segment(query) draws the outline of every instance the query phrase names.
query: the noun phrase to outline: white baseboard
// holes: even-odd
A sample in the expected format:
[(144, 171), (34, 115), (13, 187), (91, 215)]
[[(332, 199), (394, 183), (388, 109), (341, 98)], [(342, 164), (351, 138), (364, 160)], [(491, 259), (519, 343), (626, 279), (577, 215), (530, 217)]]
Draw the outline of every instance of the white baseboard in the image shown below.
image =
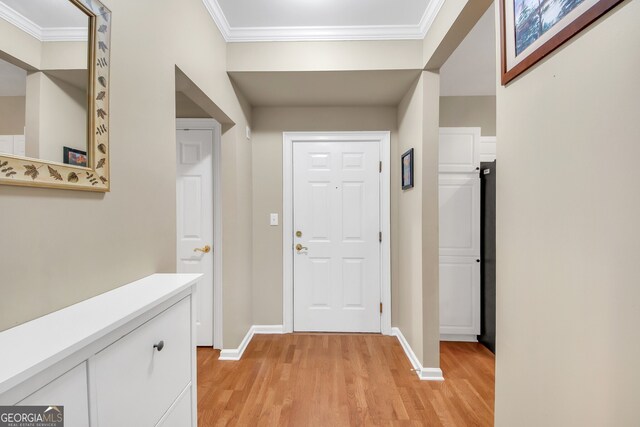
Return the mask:
[(245, 350), (255, 334), (283, 334), (283, 325), (252, 325), (249, 329), (238, 348), (230, 349), (222, 349), (220, 353), (219, 360), (228, 361), (236, 361), (240, 360)]
[(403, 349), (420, 380), (439, 381), (444, 381), (442, 370), (439, 368), (424, 368), (399, 328), (393, 326), (392, 331), (392, 335), (397, 337)]
[(477, 335), (463, 334), (440, 334), (440, 340), (442, 341), (457, 342), (478, 342), (477, 337)]

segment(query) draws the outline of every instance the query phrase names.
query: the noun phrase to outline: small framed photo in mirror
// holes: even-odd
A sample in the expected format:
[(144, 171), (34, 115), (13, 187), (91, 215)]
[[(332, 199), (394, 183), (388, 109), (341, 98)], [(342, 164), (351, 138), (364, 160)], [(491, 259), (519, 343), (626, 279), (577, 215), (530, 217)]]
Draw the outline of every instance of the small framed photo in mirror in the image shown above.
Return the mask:
[(407, 151), (401, 156), (402, 176), (402, 189), (406, 190), (414, 187), (414, 173), (413, 169), (414, 165), (414, 149), (412, 148)]
[(88, 159), (87, 152), (80, 150), (64, 146), (63, 149), (63, 163), (75, 166), (88, 167)]

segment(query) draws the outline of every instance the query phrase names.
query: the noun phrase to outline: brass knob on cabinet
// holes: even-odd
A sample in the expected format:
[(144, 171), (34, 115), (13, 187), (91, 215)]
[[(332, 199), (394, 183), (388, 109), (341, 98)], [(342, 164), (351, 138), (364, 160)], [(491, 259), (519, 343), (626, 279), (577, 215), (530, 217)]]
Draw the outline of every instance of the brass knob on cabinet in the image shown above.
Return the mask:
[(195, 252), (209, 253), (211, 251), (211, 247), (208, 245), (207, 245), (202, 248), (195, 248), (194, 251)]

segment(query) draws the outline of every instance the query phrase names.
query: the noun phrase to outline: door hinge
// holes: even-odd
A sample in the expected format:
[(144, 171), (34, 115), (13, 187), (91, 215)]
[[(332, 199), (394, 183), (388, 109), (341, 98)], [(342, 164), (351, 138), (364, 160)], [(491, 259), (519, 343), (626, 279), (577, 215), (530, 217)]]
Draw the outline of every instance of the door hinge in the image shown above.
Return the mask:
[(380, 230), (379, 235), (379, 242), (382, 242), (382, 233)]
[(383, 311), (383, 304), (381, 301), (380, 306), (380, 312), (382, 315)]
[(380, 161), (379, 164), (379, 171), (381, 174), (382, 170), (382, 161)]

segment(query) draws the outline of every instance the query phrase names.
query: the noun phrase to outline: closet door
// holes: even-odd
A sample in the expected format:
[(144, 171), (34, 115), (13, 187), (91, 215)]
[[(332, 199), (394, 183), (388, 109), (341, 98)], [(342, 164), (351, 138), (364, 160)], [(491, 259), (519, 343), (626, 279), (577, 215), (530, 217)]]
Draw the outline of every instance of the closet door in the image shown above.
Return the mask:
[(480, 180), (478, 175), (473, 174), (452, 177), (440, 175), (439, 186), (439, 222), (440, 256), (458, 256), (479, 258), (480, 252)]
[(439, 161), (439, 173), (472, 173), (478, 171), (480, 166), (480, 128), (440, 128)]
[(473, 337), (480, 334), (480, 264), (478, 259), (473, 257), (440, 257), (440, 333), (450, 335), (469, 335)]

